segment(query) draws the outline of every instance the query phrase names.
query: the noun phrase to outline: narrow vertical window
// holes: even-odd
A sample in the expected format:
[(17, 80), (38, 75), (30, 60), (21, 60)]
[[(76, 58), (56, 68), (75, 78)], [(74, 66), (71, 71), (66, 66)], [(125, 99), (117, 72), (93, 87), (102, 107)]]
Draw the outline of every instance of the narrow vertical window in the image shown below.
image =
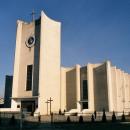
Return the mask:
[(33, 66), (32, 65), (28, 65), (27, 68), (27, 73), (26, 86), (26, 90), (28, 91), (32, 90), (32, 68)]
[(88, 89), (87, 80), (83, 80), (83, 99), (88, 99)]

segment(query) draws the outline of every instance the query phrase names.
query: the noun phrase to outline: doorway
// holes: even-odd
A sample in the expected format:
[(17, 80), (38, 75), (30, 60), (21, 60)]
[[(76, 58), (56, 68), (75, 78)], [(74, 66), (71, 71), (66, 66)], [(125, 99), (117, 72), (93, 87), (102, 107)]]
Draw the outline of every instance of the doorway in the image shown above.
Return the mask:
[(21, 101), (21, 107), (23, 110), (24, 111), (33, 113), (35, 110), (35, 101)]

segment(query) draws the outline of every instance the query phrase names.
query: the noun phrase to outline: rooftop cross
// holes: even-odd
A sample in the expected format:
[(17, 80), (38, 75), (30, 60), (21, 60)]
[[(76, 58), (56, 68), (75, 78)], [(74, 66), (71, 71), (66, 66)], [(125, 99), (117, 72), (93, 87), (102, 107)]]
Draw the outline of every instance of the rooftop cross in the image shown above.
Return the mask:
[(36, 20), (35, 19), (35, 14), (34, 9), (31, 14), (32, 16), (32, 21)]

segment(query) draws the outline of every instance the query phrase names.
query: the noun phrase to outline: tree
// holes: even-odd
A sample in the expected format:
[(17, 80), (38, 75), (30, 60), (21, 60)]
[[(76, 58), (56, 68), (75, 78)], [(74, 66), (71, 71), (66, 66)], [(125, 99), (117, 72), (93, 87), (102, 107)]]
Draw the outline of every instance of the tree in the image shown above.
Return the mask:
[(15, 125), (16, 122), (15, 117), (13, 114), (10, 120), (10, 125), (13, 125), (11, 126)]
[(63, 114), (62, 113), (60, 108), (59, 111), (59, 115)]
[(107, 121), (106, 116), (105, 109), (103, 109), (103, 111), (102, 122), (106, 122)]
[(123, 112), (122, 116), (121, 121), (124, 122), (126, 121), (124, 111)]
[(97, 114), (96, 109), (94, 112), (95, 120), (97, 116)]
[(70, 123), (71, 122), (70, 117), (69, 115), (67, 118), (67, 123)]
[(91, 122), (95, 122), (94, 115), (92, 113)]
[(116, 116), (114, 111), (113, 110), (112, 121), (112, 122), (116, 122)]
[(79, 123), (83, 123), (83, 116), (80, 116), (79, 119)]

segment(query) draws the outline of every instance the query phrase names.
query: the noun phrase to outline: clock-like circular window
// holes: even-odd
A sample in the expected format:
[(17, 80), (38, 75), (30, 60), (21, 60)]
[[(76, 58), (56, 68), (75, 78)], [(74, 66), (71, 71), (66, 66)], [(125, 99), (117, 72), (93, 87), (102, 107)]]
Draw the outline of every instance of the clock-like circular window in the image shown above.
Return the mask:
[(35, 37), (34, 36), (30, 36), (26, 41), (26, 43), (27, 47), (31, 48), (35, 43)]

